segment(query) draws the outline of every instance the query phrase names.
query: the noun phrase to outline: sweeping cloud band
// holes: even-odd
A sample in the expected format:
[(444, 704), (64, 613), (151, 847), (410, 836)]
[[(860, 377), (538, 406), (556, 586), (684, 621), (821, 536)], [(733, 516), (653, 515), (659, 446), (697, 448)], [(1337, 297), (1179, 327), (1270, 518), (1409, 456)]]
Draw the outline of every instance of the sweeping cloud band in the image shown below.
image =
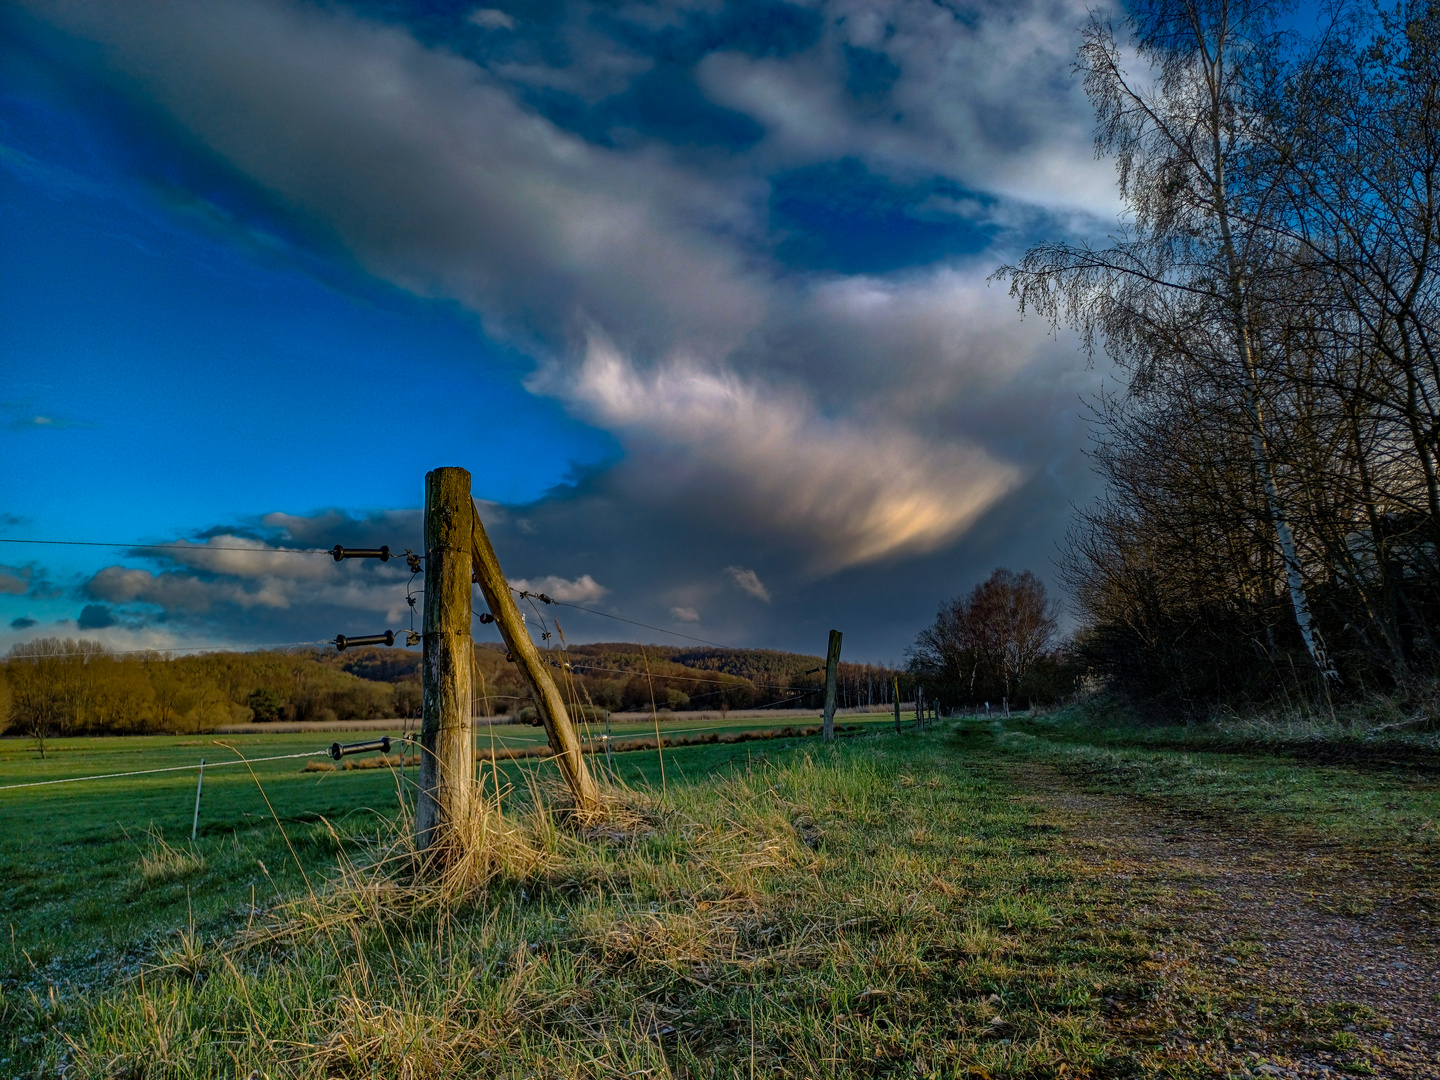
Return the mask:
[[(265, 0), (20, 1), (56, 56), (73, 47), (92, 77), (164, 120), (154, 129), (198, 147), (288, 215), (300, 232), (409, 294), (448, 302), (477, 317), (485, 339), (525, 359), (524, 387), (613, 437), (621, 453), (513, 518), (516, 541), (544, 524), (577, 548), (580, 565), (522, 564), (523, 580), (589, 603), (634, 591), (637, 567), (649, 568), (648, 605), (688, 624), (724, 596), (775, 612), (784, 593), (732, 571), (743, 562), (795, 591), (837, 572), (896, 574), (907, 561), (949, 557), (946, 584), (984, 571), (959, 552), (985, 520), (1042, 523), (1010, 551), (1045, 551), (1059, 532), (1058, 496), (1080, 475), (1072, 416), (1083, 375), (1071, 347), (1018, 320), (1008, 299), (985, 282), (993, 267), (1043, 231), (1097, 232), (1115, 212), (1111, 167), (1090, 154), (1088, 110), (1068, 70), (1085, 3), (981, 3), (961, 14), (914, 1), (708, 6), (676, 2), (631, 9), (579, 2), (545, 14), (520, 3), (444, 13), (417, 2), (376, 17), (369, 6)], [(301, 566), (284, 570), (199, 546), (156, 567), (106, 566), (84, 586), (89, 600), (174, 613), (374, 607)], [(674, 557), (648, 523), (716, 544), (705, 564)], [(253, 519), (265, 544), (305, 514)], [(630, 523), (599, 549), (595, 514)], [(981, 547), (1003, 553), (1008, 543), (991, 529)]]

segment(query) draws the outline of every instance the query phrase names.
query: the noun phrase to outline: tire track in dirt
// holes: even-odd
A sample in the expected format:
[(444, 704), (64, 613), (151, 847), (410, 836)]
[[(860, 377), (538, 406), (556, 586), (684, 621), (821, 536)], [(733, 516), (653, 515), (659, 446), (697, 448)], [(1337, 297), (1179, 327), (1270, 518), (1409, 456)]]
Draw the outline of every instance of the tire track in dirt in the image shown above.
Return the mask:
[[(1059, 767), (1031, 762), (1012, 767), (1010, 780), (1062, 830), (1063, 845), (1114, 899), (1120, 918), (1171, 927), (1177, 934), (1153, 959), (1157, 973), (1197, 976), (1227, 1002), (1231, 1031), (1247, 1031), (1235, 1044), (1208, 1046), (1201, 1056), (1238, 1075), (1308, 1077), (1375, 1076), (1440, 1080), (1440, 939), (1435, 879), (1390, 852), (1356, 850), (1319, 833), (1247, 829), (1243, 820), (1154, 798), (1127, 797), (1086, 791)], [(1162, 1025), (1115, 1002), (1110, 1020), (1117, 1035), (1163, 1032)], [(1193, 1037), (1181, 1031), (1172, 1033), (1182, 1043)]]

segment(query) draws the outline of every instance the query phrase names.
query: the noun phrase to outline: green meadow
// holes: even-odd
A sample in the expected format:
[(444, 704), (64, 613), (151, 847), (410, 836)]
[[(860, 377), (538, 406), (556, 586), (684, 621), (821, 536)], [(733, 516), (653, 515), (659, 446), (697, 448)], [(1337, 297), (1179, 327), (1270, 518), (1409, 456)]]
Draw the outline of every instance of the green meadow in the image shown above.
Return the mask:
[[(385, 733), (364, 731), (216, 736), (93, 737), (49, 740), (43, 761), (28, 739), (0, 739), (0, 785), (179, 767), (186, 770), (0, 791), (0, 917), (11, 974), (56, 963), (56, 970), (84, 959), (105, 969), (143, 956), (149, 936), (185, 924), (209, 925), (265, 906), (306, 886), (306, 876), (333, 866), (338, 845), (372, 843), (393, 825), (403, 797), (413, 802), (416, 768), (304, 772), (307, 762), (329, 762), (323, 751), (334, 741), (359, 742)], [(662, 736), (681, 738), (711, 732), (766, 731), (806, 722), (796, 719), (687, 720), (682, 717), (661, 722)], [(498, 724), (477, 729), (476, 749), (517, 750), (545, 745), (542, 728)], [(615, 779), (643, 786), (660, 773), (661, 757), (652, 751), (615, 756)], [(745, 743), (675, 760), (672, 775), (680, 781), (694, 768), (748, 758), (762, 743)], [(529, 779), (548, 776), (549, 768), (535, 759), (499, 763), (500, 782), (525, 799)], [(191, 845), (198, 763), (206, 761), (196, 842)], [(650, 724), (614, 725), (617, 740), (652, 735)], [(195, 856), (190, 860), (166, 856), (166, 848)], [(303, 754), (309, 757), (249, 762), (254, 759)], [(358, 765), (375, 755), (359, 755), (343, 762)], [(871, 726), (891, 721), (864, 718)]]
[[(1336, 917), (1406, 939), (1415, 957), (1431, 947), (1435, 920), (1377, 925), (1398, 897), (1413, 914), (1432, 902), (1438, 796), (1424, 769), (1310, 763), (1274, 748), (1161, 745), (1069, 715), (1004, 722), (953, 720), (896, 735), (884, 717), (830, 746), (812, 737), (670, 748), (641, 751), (618, 755), (607, 818), (579, 823), (566, 817), (546, 765), (531, 758), (482, 765), (488, 789), (507, 793), (478, 829), (474, 865), (441, 888), (412, 878), (397, 829), (407, 782), (393, 769), (303, 772), (304, 758), (206, 771), (199, 839), (190, 845), (194, 772), (0, 792), (0, 903), (11, 937), (5, 970), (0, 1075), (128, 1077), (752, 1076), (889, 1077), (1228, 1076), (1321, 1063), (1342, 1075), (1403, 1075), (1404, 1000), (1349, 998), (1326, 1004), (1268, 973), (1261, 916), (1226, 896), (1206, 849), (1177, 855), (1176, 838), (1252, 854), (1300, 899), (1297, 934)], [(233, 752), (202, 737), (56, 741), (44, 763), (21, 741), (0, 741), (0, 783), (227, 759)], [(318, 749), (315, 734), (229, 738), (249, 759)], [(1211, 932), (1223, 907), (1230, 922), (1221, 956)], [(539, 740), (540, 732), (497, 727), (496, 739)], [(1357, 903), (1336, 915), (1339, 882)]]

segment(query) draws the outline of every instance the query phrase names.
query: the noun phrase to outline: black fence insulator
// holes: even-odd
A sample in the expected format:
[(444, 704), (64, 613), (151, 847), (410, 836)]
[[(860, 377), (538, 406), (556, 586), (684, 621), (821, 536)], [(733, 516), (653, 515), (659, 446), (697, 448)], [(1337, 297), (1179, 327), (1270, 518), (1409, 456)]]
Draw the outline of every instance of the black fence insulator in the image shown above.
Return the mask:
[(387, 545), (375, 549), (365, 548), (346, 548), (338, 544), (331, 551), (332, 556), (336, 562), (350, 558), (377, 558), (383, 562), (388, 561), (391, 556), (391, 552)]
[(391, 740), (388, 735), (380, 739), (348, 744), (332, 743), (328, 753), (333, 760), (339, 761), (342, 757), (351, 754), (379, 751), (388, 755), (391, 745)]
[(495, 623), (495, 617), (489, 612), (479, 613), (478, 617), (479, 621), (483, 624)]
[(506, 656), (506, 661), (514, 664), (515, 660), (513, 653), (507, 651)]
[(406, 636), (406, 646), (412, 646), (419, 645), (422, 639), (420, 633), (413, 630), (408, 630)]
[(380, 645), (393, 646), (395, 638), (394, 631), (387, 631), (382, 634), (369, 635), (358, 637), (347, 637), (343, 635), (339, 635), (333, 640), (338, 651), (344, 651), (348, 648), (372, 645)]
[(404, 556), (408, 567), (412, 574), (419, 574), (423, 572), (421, 564), (421, 557), (415, 554), (412, 550), (407, 548)]

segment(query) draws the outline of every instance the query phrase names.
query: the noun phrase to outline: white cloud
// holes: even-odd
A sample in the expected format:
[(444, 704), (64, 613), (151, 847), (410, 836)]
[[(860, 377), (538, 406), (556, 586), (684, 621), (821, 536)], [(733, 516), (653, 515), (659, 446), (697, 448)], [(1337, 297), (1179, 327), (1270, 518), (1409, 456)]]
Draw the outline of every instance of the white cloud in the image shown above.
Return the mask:
[(770, 593), (753, 569), (747, 569), (736, 566), (730, 566), (725, 569), (731, 576), (737, 586), (749, 595), (768, 603), (771, 599)]
[(595, 581), (591, 575), (586, 574), (572, 580), (553, 575), (526, 579), (514, 579), (510, 581), (512, 587), (521, 591), (536, 593), (544, 593), (553, 599), (569, 603), (583, 603), (596, 601), (606, 595), (609, 590)]
[[(821, 45), (789, 56), (753, 56), (732, 52), (711, 52), (697, 68), (702, 87), (713, 100), (754, 117), (768, 130), (758, 154), (775, 166), (858, 156), (879, 172), (904, 176), (941, 175), (975, 189), (1112, 218), (1118, 206), (1112, 166), (1093, 157), (1090, 110), (1071, 71), (1080, 28), (1094, 5), (1086, 0), (1043, 0), (969, 5), (963, 16), (948, 6), (899, 0), (827, 0)], [(846, 93), (845, 47), (856, 46), (879, 52), (895, 67), (898, 76), (883, 101), (866, 106)]]
[(822, 417), (798, 390), (784, 390), (722, 370), (678, 360), (648, 375), (638, 372), (608, 340), (592, 334), (585, 362), (574, 380), (558, 389), (583, 413), (668, 457), (670, 484), (687, 481), (698, 490), (725, 494), (751, 516), (754, 527), (781, 529), (817, 553), (817, 566), (831, 570), (896, 554), (930, 551), (956, 537), (984, 510), (1018, 482), (1020, 471), (959, 440), (925, 441), (908, 430), (879, 421), (863, 422)]
[(505, 12), (498, 9), (488, 8), (480, 8), (472, 12), (468, 18), (471, 23), (485, 29), (496, 29), (513, 30), (516, 24), (514, 18)]
[(689, 623), (695, 623), (700, 621), (700, 614), (694, 607), (675, 606), (670, 609), (671, 616), (677, 621)]

